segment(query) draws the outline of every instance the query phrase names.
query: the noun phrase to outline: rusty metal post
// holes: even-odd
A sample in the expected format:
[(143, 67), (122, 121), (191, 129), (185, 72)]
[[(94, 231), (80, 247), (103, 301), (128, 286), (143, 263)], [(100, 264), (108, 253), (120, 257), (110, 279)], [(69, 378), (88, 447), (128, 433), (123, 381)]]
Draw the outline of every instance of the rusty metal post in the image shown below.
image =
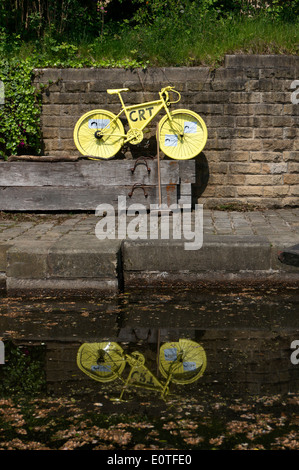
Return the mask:
[(159, 144), (159, 123), (157, 123), (157, 158), (158, 176), (158, 186), (159, 202), (159, 206), (160, 208), (162, 203), (161, 196), (161, 186), (160, 169), (160, 161)]

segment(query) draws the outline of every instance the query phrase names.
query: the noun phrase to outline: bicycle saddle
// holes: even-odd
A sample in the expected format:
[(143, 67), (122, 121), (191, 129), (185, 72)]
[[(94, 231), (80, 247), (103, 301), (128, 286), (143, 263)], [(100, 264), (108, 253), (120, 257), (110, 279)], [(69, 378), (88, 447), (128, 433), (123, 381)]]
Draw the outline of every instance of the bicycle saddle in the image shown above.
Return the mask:
[(115, 94), (126, 91), (130, 91), (129, 90), (128, 88), (123, 88), (121, 89), (107, 89), (107, 93), (110, 94)]

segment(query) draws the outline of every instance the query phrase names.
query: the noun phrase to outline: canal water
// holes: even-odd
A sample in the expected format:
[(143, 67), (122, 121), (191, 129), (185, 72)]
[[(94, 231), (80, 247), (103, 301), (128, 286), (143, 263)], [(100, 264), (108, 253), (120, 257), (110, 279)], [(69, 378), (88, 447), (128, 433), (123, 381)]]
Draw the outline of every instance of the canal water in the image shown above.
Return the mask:
[[(4, 345), (5, 363), (0, 365), (0, 448), (40, 448), (61, 449), (65, 448), (110, 449), (204, 449), (299, 448), (298, 424), (299, 368), (299, 290), (293, 287), (281, 289), (266, 287), (258, 289), (244, 287), (239, 289), (224, 290), (215, 288), (162, 290), (142, 289), (109, 297), (77, 298), (55, 298), (46, 296), (37, 298), (0, 298), (0, 338)], [(110, 381), (111, 364), (93, 364), (93, 371), (89, 376), (79, 364), (78, 350), (83, 345), (102, 343), (104, 348), (113, 345), (129, 357), (143, 357), (145, 368), (136, 370), (123, 392), (123, 387), (130, 371), (130, 362), (124, 363), (120, 371), (124, 381), (117, 377)], [(196, 365), (196, 352), (190, 354), (183, 365), (189, 373), (195, 367), (202, 367), (201, 373), (193, 380), (170, 380), (168, 394), (165, 401), (161, 392), (168, 376), (163, 373), (163, 358), (167, 360), (179, 343), (198, 345), (205, 356), (204, 364)], [(22, 410), (20, 421), (10, 417), (20, 413), (20, 406)], [(147, 389), (142, 385), (153, 385), (154, 389)]]

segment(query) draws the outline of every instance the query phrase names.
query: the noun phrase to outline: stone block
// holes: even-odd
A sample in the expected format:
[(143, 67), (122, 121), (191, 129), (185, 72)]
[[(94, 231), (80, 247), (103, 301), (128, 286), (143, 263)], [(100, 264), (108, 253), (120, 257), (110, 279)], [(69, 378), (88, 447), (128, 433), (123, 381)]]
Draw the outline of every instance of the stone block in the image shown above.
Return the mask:
[(235, 174), (261, 174), (262, 168), (262, 167), (261, 163), (231, 163), (229, 166), (229, 172)]
[(7, 264), (7, 250), (9, 249), (11, 245), (10, 244), (2, 243), (0, 245), (0, 272), (6, 272)]
[(74, 236), (72, 237), (64, 237), (62, 241), (56, 243), (48, 255), (48, 277), (55, 278), (64, 278), (68, 279), (79, 278), (109, 278), (116, 279), (118, 275), (120, 257), (120, 253), (121, 240), (99, 240), (95, 237), (88, 237)]
[(202, 272), (212, 274), (217, 271), (235, 272), (242, 271), (251, 271), (266, 270), (270, 269), (270, 244), (266, 238), (257, 236), (249, 237), (206, 235), (204, 238), (202, 247), (197, 250), (184, 250), (184, 240), (137, 241), (132, 241), (126, 240), (123, 244), (123, 261), (124, 273), (128, 272), (135, 273), (141, 272), (154, 273), (180, 273), (184, 275), (186, 280), (188, 280), (188, 274)]
[(32, 240), (33, 241), (28, 240), (18, 244), (16, 244), (7, 250), (7, 277), (28, 279), (26, 278), (34, 279), (38, 279), (46, 278), (48, 274), (47, 257), (48, 256), (49, 244), (42, 241)]
[(267, 69), (286, 68), (284, 69), (294, 68), (298, 67), (298, 63), (299, 61), (297, 56), (279, 55), (244, 55), (239, 54), (235, 55), (226, 55), (225, 60), (225, 67), (230, 68), (237, 68), (253, 69), (258, 68)]
[(244, 197), (253, 196), (262, 197), (264, 194), (264, 190), (262, 186), (240, 186), (237, 188), (237, 192), (238, 196)]

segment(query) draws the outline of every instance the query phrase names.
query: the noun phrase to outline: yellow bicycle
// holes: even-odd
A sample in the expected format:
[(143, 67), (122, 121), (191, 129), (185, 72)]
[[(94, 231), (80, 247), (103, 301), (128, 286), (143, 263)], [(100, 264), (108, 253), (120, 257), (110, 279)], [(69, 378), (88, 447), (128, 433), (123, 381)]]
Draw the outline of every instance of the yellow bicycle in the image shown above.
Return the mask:
[[(162, 383), (145, 365), (145, 356), (136, 350), (131, 354), (125, 353), (121, 346), (117, 342), (83, 343), (79, 348), (77, 354), (77, 364), (80, 370), (93, 379), (102, 383), (113, 381), (118, 378), (122, 380), (123, 386), (120, 396), (117, 400), (121, 400), (126, 389), (131, 386), (136, 387), (140, 387), (151, 390), (160, 391), (161, 397), (165, 400), (169, 392), (169, 386), (171, 381), (178, 384), (189, 384), (194, 382), (202, 376), (206, 368), (207, 361), (205, 352), (202, 346), (192, 340), (180, 338), (178, 342), (169, 342), (162, 345), (159, 351), (159, 369), (162, 375), (166, 380)], [(126, 364), (130, 366), (130, 371), (126, 379), (122, 377)]]
[[(177, 160), (185, 160), (193, 158), (202, 151), (206, 143), (208, 134), (205, 123), (201, 117), (192, 111), (184, 109), (169, 110), (170, 105), (180, 101), (181, 95), (173, 87), (169, 86), (161, 89), (158, 100), (134, 105), (126, 106), (120, 94), (129, 90), (128, 88), (114, 89), (107, 89), (109, 95), (117, 94), (122, 106), (120, 112), (116, 115), (109, 111), (98, 109), (85, 113), (76, 123), (73, 134), (75, 145), (81, 154), (92, 159), (109, 159), (116, 155), (126, 142), (134, 145), (141, 143), (143, 139), (143, 130), (163, 108), (167, 114), (159, 121), (157, 137), (161, 151), (167, 156)], [(120, 117), (124, 112), (129, 129), (125, 131)], [(169, 93), (175, 93), (178, 98), (174, 101), (170, 101)]]

